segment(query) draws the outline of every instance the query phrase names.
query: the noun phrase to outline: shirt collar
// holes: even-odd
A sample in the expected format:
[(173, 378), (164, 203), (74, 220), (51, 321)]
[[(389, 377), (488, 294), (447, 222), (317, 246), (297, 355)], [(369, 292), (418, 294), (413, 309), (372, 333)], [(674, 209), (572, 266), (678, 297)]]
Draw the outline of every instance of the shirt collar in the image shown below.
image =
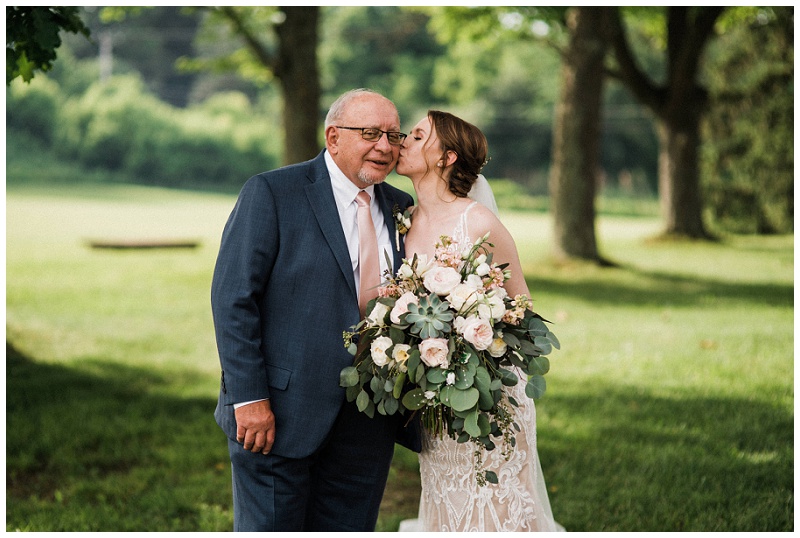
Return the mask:
[(360, 190), (366, 191), (370, 196), (371, 200), (374, 200), (374, 185), (370, 185), (363, 189), (360, 189), (351, 181), (347, 177), (336, 164), (328, 151), (325, 151), (324, 156), (328, 171), (331, 178), (331, 182), (337, 204), (343, 209), (353, 203)]

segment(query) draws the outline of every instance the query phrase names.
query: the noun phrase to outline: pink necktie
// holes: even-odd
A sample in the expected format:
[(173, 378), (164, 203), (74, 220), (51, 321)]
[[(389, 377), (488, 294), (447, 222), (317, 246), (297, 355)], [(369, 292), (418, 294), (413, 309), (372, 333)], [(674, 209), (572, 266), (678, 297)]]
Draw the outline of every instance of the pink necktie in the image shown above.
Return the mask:
[(377, 288), (380, 283), (380, 268), (377, 238), (370, 210), (370, 197), (368, 193), (361, 190), (355, 199), (358, 205), (357, 216), (357, 222), (359, 234), (359, 272), (360, 278), (359, 297), (359, 307), (362, 317), (366, 311), (366, 306), (370, 299), (378, 296)]

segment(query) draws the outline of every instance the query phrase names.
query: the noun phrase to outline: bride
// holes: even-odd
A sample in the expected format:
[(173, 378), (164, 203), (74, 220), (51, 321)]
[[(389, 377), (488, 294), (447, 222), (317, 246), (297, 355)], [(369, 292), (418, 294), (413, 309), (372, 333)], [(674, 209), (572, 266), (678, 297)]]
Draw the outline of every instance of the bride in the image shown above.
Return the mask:
[[(529, 294), (513, 238), (495, 214), (494, 198), (486, 180), (479, 173), (486, 161), (487, 143), (483, 133), (476, 127), (449, 113), (432, 110), (415, 126), (402, 145), (396, 170), (398, 174), (410, 177), (417, 195), (418, 204), (413, 210), (411, 226), (405, 238), (406, 256), (410, 259), (415, 254), (433, 257), (435, 245), (442, 235), (450, 235), (461, 251), (488, 232), (496, 263), (507, 263), (512, 277), (504, 283), (509, 295)], [(422, 490), (418, 520), (408, 530), (431, 531), (555, 531), (563, 529), (554, 521), (536, 449), (536, 420), (534, 402), (524, 394), (524, 383), (519, 383), (508, 391), (520, 405), (516, 410), (516, 421), (523, 429), (516, 436), (516, 447), (507, 462), (500, 448), (484, 453), (484, 463), (499, 477), (499, 484), (479, 486), (476, 481), (473, 456), (475, 448), (472, 443), (459, 443), (446, 436), (439, 438), (425, 433), (420, 460)]]

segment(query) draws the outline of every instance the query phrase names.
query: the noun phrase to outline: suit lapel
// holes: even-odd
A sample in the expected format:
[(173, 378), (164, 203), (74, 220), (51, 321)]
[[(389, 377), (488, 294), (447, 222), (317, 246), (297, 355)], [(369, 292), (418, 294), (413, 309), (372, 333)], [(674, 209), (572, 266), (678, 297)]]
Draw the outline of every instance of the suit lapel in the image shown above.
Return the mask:
[(309, 179), (313, 182), (305, 188), (306, 194), (313, 212), (325, 238), (332, 251), (354, 297), (357, 296), (354, 277), (347, 244), (342, 228), (331, 185), (331, 181), (325, 165), (324, 157), (320, 154), (312, 163), (309, 173)]

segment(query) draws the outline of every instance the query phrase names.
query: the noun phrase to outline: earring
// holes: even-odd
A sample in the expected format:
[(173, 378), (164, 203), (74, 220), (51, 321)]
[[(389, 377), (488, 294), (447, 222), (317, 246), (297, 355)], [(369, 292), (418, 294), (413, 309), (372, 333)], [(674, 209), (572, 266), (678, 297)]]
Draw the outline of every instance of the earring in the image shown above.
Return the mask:
[(437, 163), (437, 167), (442, 167), (442, 163), (441, 161)]

